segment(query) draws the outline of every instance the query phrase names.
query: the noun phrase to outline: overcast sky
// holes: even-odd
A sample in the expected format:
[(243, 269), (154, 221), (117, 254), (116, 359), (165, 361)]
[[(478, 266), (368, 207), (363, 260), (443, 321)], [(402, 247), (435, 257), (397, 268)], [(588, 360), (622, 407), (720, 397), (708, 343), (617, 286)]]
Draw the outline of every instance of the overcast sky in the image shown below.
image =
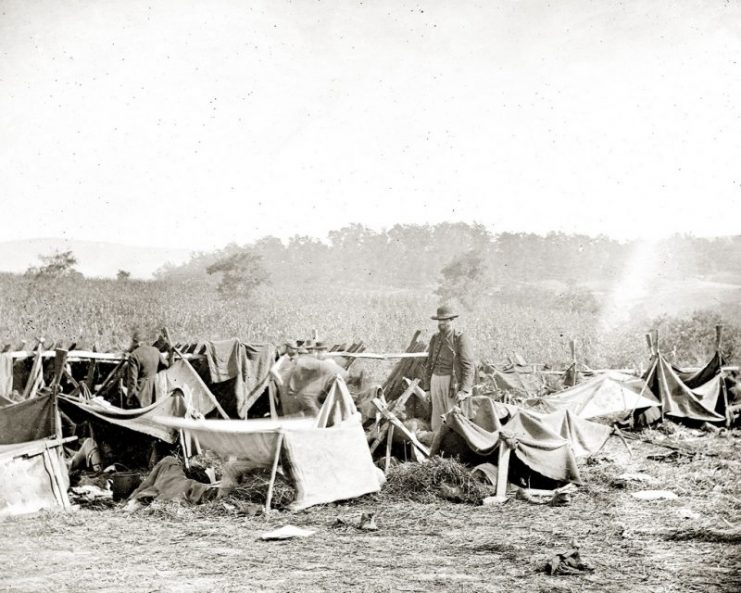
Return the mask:
[(605, 233), (622, 239), (683, 231), (702, 235), (741, 234), (741, 4), (737, 2), (587, 1), (401, 1), (87, 2), (0, 0), (0, 240), (54, 237), (207, 249), (271, 234), (285, 238), (297, 233), (324, 237), (328, 230), (356, 221), (378, 229), (398, 223), (483, 222), (493, 231)]

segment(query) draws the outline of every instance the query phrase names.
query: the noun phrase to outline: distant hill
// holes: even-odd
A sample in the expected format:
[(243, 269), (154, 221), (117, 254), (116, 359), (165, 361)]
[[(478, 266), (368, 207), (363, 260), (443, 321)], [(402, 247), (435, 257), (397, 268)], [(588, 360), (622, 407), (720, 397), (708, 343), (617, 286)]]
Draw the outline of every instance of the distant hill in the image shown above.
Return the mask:
[(134, 278), (150, 279), (155, 271), (165, 263), (182, 264), (192, 256), (191, 250), (155, 247), (133, 246), (104, 242), (83, 241), (52, 238), (38, 238), (25, 240), (0, 242), (0, 272), (22, 273), (30, 266), (40, 265), (39, 255), (46, 255), (71, 250), (78, 259), (77, 270), (87, 277), (95, 277), (108, 278), (115, 277), (119, 269), (129, 271)]

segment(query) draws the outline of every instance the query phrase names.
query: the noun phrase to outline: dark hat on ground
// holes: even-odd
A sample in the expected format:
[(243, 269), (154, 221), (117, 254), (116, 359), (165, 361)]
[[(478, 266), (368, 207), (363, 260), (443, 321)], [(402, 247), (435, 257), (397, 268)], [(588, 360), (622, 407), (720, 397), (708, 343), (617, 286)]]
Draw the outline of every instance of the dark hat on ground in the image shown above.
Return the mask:
[(328, 350), (328, 347), (325, 342), (319, 341), (317, 341), (314, 346), (315, 351), (316, 350)]
[(448, 320), (457, 318), (458, 314), (455, 313), (451, 307), (447, 305), (442, 306), (438, 307), (436, 315), (431, 317), (431, 319), (436, 320)]

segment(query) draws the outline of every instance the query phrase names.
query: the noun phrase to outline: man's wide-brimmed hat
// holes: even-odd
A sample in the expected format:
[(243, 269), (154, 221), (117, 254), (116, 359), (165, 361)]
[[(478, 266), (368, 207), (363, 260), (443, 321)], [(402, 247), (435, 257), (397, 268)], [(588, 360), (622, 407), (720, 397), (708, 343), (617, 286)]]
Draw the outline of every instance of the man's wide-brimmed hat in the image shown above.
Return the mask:
[(458, 314), (453, 311), (452, 307), (444, 305), (437, 308), (437, 314), (430, 319), (437, 320), (448, 320), (457, 318)]

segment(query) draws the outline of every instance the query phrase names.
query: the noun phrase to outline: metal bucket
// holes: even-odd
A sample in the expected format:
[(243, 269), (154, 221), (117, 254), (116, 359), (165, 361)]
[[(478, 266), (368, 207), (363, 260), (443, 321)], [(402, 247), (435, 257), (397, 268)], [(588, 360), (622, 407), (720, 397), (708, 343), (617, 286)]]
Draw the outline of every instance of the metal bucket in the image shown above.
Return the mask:
[(112, 482), (113, 501), (118, 501), (126, 499), (141, 484), (142, 480), (141, 476), (135, 472), (121, 472), (113, 475)]

